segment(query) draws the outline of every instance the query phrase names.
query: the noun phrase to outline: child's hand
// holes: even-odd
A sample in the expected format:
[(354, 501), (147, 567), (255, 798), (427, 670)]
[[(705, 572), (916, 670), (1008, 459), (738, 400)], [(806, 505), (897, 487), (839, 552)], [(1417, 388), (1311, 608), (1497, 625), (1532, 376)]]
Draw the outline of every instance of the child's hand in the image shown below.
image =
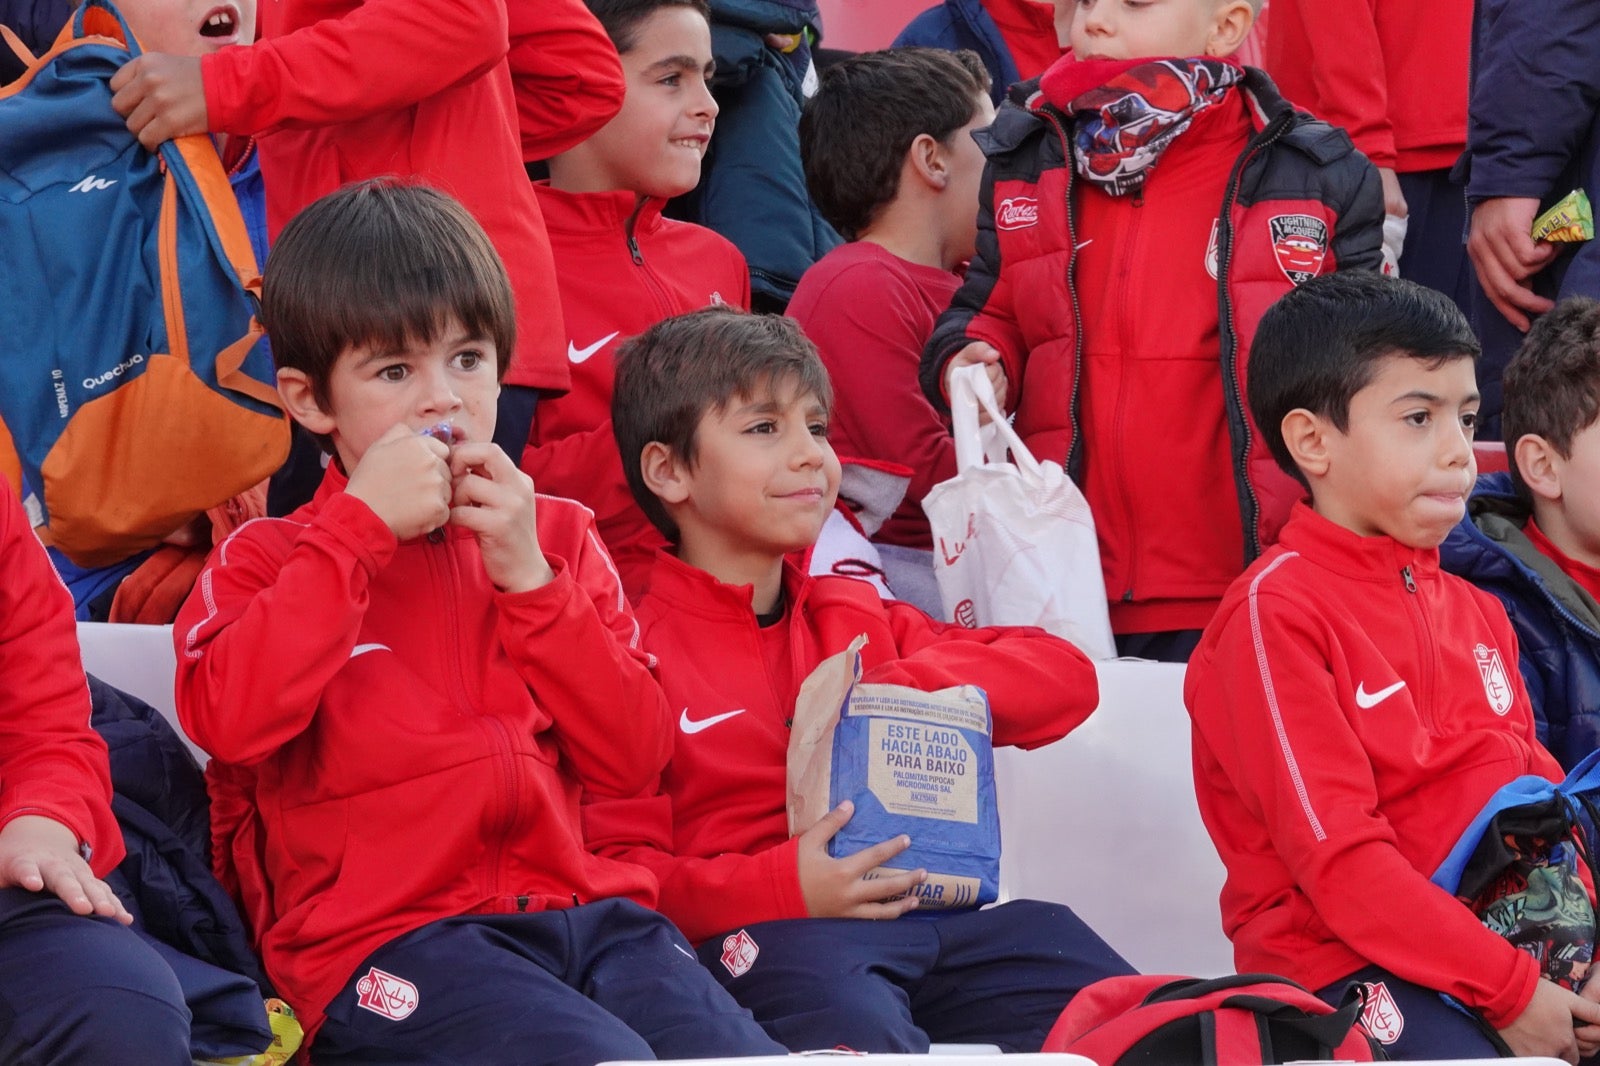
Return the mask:
[(915, 869), (867, 881), (864, 875), (910, 847), (910, 837), (901, 835), (837, 860), (828, 856), (827, 845), (853, 814), (853, 803), (844, 801), (801, 835), (798, 850), (799, 878), (808, 914), (812, 917), (895, 919), (918, 905), (916, 898), (905, 894), (927, 879), (926, 869)]
[(500, 447), (492, 443), (471, 442), (458, 445), (450, 455), (450, 471), (454, 487), (449, 521), (473, 532), (478, 540), (486, 574), (498, 589), (513, 593), (529, 591), (549, 583), (554, 576), (537, 539), (535, 493), (532, 479), (515, 465)]
[(407, 540), (440, 528), (450, 519), (451, 481), (447, 446), (433, 437), (418, 435), (403, 424), (397, 424), (368, 447), (350, 474), (347, 492), (367, 504), (400, 540)]
[[(1004, 368), (1001, 364), (999, 351), (985, 342), (975, 341), (968, 344), (957, 352), (946, 366), (945, 386), (946, 396), (950, 395), (950, 374), (960, 367), (976, 364), (984, 364), (999, 407), (1003, 410), (1007, 408), (1008, 390), (1008, 379)], [(984, 411), (980, 416), (980, 423), (989, 421)]]
[(60, 898), (75, 913), (81, 915), (95, 914), (115, 919), (125, 925), (132, 923), (132, 917), (106, 883), (96, 877), (79, 853), (76, 836), (69, 828), (49, 817), (34, 815), (21, 815), (8, 822), (0, 832), (0, 887), (19, 887), (32, 892), (48, 891)]
[(1525, 332), (1529, 329), (1529, 314), (1542, 314), (1554, 306), (1550, 300), (1534, 292), (1529, 279), (1549, 265), (1558, 252), (1554, 245), (1532, 240), (1531, 229), (1540, 207), (1536, 198), (1498, 197), (1482, 200), (1472, 211), (1467, 249), (1482, 287), (1495, 307), (1518, 330)]
[(1528, 1007), (1508, 1026), (1499, 1030), (1499, 1034), (1517, 1057), (1555, 1056), (1575, 1065), (1580, 1055), (1580, 1042), (1600, 1044), (1600, 1003), (1595, 1003), (1545, 979), (1540, 979)]
[[(1585, 1024), (1576, 1027), (1575, 1033), (1581, 1058), (1588, 1059), (1600, 1051), (1600, 1026)], [(1582, 998), (1591, 1002), (1600, 1003), (1600, 979), (1596, 979), (1600, 971), (1592, 968), (1585, 983), (1579, 990), (1579, 994)]]
[(112, 107), (127, 120), (127, 126), (145, 148), (153, 152), (162, 143), (175, 137), (206, 132), (209, 125), (199, 58), (162, 53), (146, 53), (125, 64), (111, 79), (110, 86), (113, 92)]

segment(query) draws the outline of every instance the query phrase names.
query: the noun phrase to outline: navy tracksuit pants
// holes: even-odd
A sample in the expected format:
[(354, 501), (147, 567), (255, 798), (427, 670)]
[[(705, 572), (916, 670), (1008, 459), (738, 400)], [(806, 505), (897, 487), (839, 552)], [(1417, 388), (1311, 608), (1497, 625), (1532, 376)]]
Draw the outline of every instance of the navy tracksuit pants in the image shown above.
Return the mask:
[(1508, 1054), (1503, 1043), (1481, 1016), (1447, 1000), (1441, 993), (1403, 980), (1376, 965), (1364, 968), (1318, 991), (1318, 997), (1331, 1005), (1340, 1006), (1352, 984), (1370, 984), (1368, 1004), (1362, 1020), (1369, 1032), (1379, 1041), (1390, 1060), (1494, 1059)]
[(10, 887), (0, 890), (0, 1062), (15, 1066), (42, 1066), (46, 1064), (135, 1063), (157, 1066), (188, 1066), (190, 1062), (190, 1015), (177, 979), (165, 961), (132, 931), (110, 919), (75, 915), (56, 897)]
[(931, 1042), (996, 1044), (1007, 1052), (1036, 1052), (1064, 1007), (1078, 990), (1100, 979), (1133, 973), (1133, 969), (1064, 905), (1022, 900), (989, 909), (934, 916), (926, 914), (879, 922), (850, 919), (792, 919), (755, 924), (708, 940), (698, 948), (701, 960), (742, 1005), (750, 1009), (772, 1037), (793, 1051), (843, 1047), (862, 1052), (926, 1053)]
[(314, 1041), (312, 1056), (317, 1066), (440, 1064), (484, 1066), (591, 1066), (599, 1061), (782, 1054), (785, 1050), (766, 1036), (752, 1018), (708, 977), (680, 932), (662, 916), (626, 900), (611, 899), (564, 910), (523, 914), (463, 916), (436, 921), (392, 941), (367, 958), (326, 1010), (327, 1020)]

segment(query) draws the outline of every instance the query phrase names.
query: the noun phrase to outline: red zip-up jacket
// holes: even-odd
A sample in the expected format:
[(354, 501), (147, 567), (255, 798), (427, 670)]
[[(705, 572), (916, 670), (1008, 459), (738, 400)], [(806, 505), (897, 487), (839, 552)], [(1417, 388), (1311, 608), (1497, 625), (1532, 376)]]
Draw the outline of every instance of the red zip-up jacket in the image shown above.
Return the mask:
[(462, 914), (557, 909), (614, 896), (654, 905), (656, 881), (647, 870), (590, 855), (581, 837), (578, 795), (633, 796), (661, 771), (670, 753), (670, 723), (631, 614), (586, 510), (569, 500), (538, 498), (538, 538), (557, 576), (542, 588), (514, 595), (495, 591), (485, 573), (475, 537), (456, 526), (402, 544), (365, 503), (344, 492), (346, 480), (334, 465), (311, 503), (285, 518), (248, 522), (217, 548), (176, 622), (178, 714), (186, 732), (214, 757), (207, 774), (213, 801), (214, 862), (220, 879), (240, 897), (271, 979), (314, 1032), (330, 999), (375, 949), (433, 920)]
[(1193, 657), (1184, 683), (1193, 725), (1195, 787), (1200, 810), (1228, 872), (1220, 900), (1224, 930), (1233, 941), (1238, 970), (1280, 973), (1316, 990), (1373, 963), (1408, 981), (1452, 995), (1500, 1029), (1516, 1019), (1532, 998), (1539, 967), (1428, 879), (1490, 796), (1519, 775), (1536, 774), (1559, 782), (1563, 771), (1536, 739), (1534, 719), (1519, 675), (1516, 637), (1498, 601), (1439, 568), (1437, 550), (1414, 550), (1386, 537), (1362, 537), (1298, 504), (1279, 541), (1233, 585)]
[[(942, 381), (949, 359), (970, 341), (986, 341), (1002, 353), (1018, 430), (1037, 458), (1062, 462), (1093, 506), (1114, 630), (1129, 633), (1203, 625), (1232, 578), (1274, 538), (1301, 490), (1273, 461), (1243, 399), (1250, 344), (1265, 308), (1300, 282), (1332, 270), (1381, 266), (1382, 197), (1378, 175), (1345, 134), (1292, 109), (1262, 72), (1247, 68), (1242, 84), (1166, 151), (1181, 154), (1156, 163), (1145, 195), (1114, 198), (1079, 187), (1068, 149), (1071, 119), (1033, 83), (1016, 86), (991, 127), (976, 134), (989, 160), (980, 194), (977, 250), (964, 282), (924, 350), (920, 372), (923, 391), (941, 409), (948, 408)], [(1241, 142), (1216, 126), (1242, 108), (1250, 126)], [(1184, 170), (1212, 191), (1202, 204), (1194, 183), (1163, 178), (1163, 168)], [(1191, 133), (1205, 144), (1184, 146)]]
[(1474, 0), (1273, 0), (1264, 64), (1286, 97), (1329, 123), (1347, 130), (1356, 146), (1377, 166), (1408, 172), (1452, 167), (1466, 145), (1470, 51)]
[(4, 559), (4, 580), (0, 580), (0, 750), (0, 828), (21, 815), (45, 816), (72, 830), (95, 875), (104, 877), (124, 856), (123, 837), (110, 809), (111, 787), (106, 743), (90, 726), (91, 706), (77, 639), (72, 600), (36, 537), (9, 481), (0, 482), (0, 558)]
[(404, 3), (355, 0), (272, 0), (259, 8), (261, 39), (251, 46), (226, 48), (202, 58), (201, 69), (211, 130), (257, 136), (273, 236), (299, 209), (348, 182), (386, 175), (414, 178), (458, 198), (485, 229), (506, 265), (516, 299), (518, 344), (505, 384), (564, 391), (569, 382), (558, 301), (549, 283), (556, 269), (523, 164), (526, 153), (569, 146), (575, 130), (598, 128), (619, 110), (623, 87), (617, 52), (580, 0), (408, 0)]
[(745, 260), (734, 245), (708, 228), (662, 217), (663, 199), (640, 199), (630, 191), (567, 193), (542, 184), (535, 187), (560, 268), (557, 281), (569, 338), (566, 350), (572, 381), (568, 394), (539, 402), (530, 443), (520, 462), (540, 491), (580, 501), (594, 511), (599, 531), (618, 569), (630, 598), (638, 598), (656, 550), (667, 543), (634, 502), (625, 480), (611, 425), (615, 347), (663, 319), (718, 303), (749, 309), (751, 284)]
[(646, 646), (658, 657), (669, 708), (680, 708), (675, 752), (656, 796), (585, 807), (585, 832), (592, 846), (651, 867), (661, 879), (660, 908), (693, 942), (753, 922), (807, 916), (798, 878), (797, 845), (788, 835), (785, 782), (789, 727), (800, 685), (816, 666), (864, 633), (863, 680), (931, 691), (960, 684), (978, 684), (990, 697), (994, 744), (1032, 748), (1057, 740), (1085, 720), (1099, 701), (1095, 666), (1073, 646), (1038, 629), (1019, 627), (968, 629), (936, 621), (909, 605), (881, 599), (870, 585), (850, 578), (808, 576), (787, 563), (784, 571), (791, 684), (774, 685), (762, 653), (762, 633), (751, 605), (752, 587), (728, 585), (662, 551), (638, 610)]

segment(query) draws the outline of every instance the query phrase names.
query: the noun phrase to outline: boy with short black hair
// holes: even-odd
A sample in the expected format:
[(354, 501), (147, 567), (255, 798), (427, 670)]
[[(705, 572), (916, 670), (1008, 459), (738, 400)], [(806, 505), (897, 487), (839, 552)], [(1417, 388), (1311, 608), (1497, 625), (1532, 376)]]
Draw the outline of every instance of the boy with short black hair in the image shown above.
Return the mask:
[(1018, 86), (979, 142), (990, 160), (981, 197), (977, 251), (963, 285), (924, 351), (920, 384), (937, 408), (948, 406), (947, 375), (953, 365), (984, 363), (1035, 457), (1062, 463), (1093, 508), (1113, 630), (1122, 655), (1184, 660), (1232, 579), (1275, 538), (1296, 496), (1293, 482), (1272, 465), (1242, 400), (1255, 323), (1276, 297), (1322, 272), (1381, 265), (1382, 197), (1378, 174), (1343, 133), (1296, 111), (1263, 74), (1232, 59), (1250, 30), (1260, 0), (1078, 0), (1069, 30), (1073, 51), (1034, 81)]
[(1600, 300), (1572, 296), (1536, 321), (1502, 378), (1509, 472), (1482, 475), (1468, 504), (1468, 515), (1440, 548), (1444, 566), (1497, 597), (1505, 607), (1518, 636), (1521, 668), (1543, 743), (1569, 770), (1600, 745), (1600, 528), (1600, 360)]
[(1249, 406), (1278, 464), (1310, 490), (1310, 503), (1297, 503), (1279, 541), (1234, 582), (1189, 664), (1184, 696), (1192, 717), (1196, 791), (1201, 813), (1227, 870), (1220, 906), (1239, 970), (1282, 973), (1337, 1003), (1354, 983), (1367, 986), (1366, 1026), (1396, 1059), (1487, 1058), (1502, 1052), (1575, 1058), (1600, 1048), (1600, 1006), (1540, 977), (1539, 964), (1482, 924), (1470, 909), (1428, 880), (1474, 816), (1497, 789), (1527, 773), (1560, 780), (1561, 769), (1540, 745), (1514, 662), (1516, 638), (1498, 602), (1439, 568), (1437, 547), (1461, 517), (1474, 472), (1472, 441), (1479, 398), (1473, 370), (1479, 347), (1467, 322), (1448, 297), (1413, 283), (1353, 271), (1312, 280), (1283, 297), (1261, 320), (1248, 377)]
[(586, 1064), (605, 1059), (769, 1053), (777, 1048), (693, 963), (681, 935), (650, 910), (657, 888), (650, 872), (590, 855), (579, 831), (578, 798), (632, 795), (655, 779), (670, 753), (670, 722), (612, 568), (582, 506), (541, 495), (492, 440), (498, 388), (516, 337), (510, 284), (487, 236), (459, 204), (433, 189), (369, 181), (317, 201), (283, 230), (265, 274), (262, 319), (272, 337), (284, 406), (333, 453), (315, 500), (286, 518), (248, 523), (216, 550), (176, 625), (178, 715), (208, 753), (218, 874), (241, 898), (273, 982), (304, 1018), (318, 1063), (475, 1062)]
[(663, 542), (628, 494), (609, 424), (614, 352), (622, 341), (665, 317), (718, 303), (749, 307), (751, 283), (745, 261), (733, 244), (705, 227), (662, 217), (667, 201), (696, 187), (718, 111), (708, 85), (714, 66), (706, 0), (586, 0), (621, 55), (627, 91), (621, 111), (598, 132), (549, 161), (550, 181), (535, 186), (557, 263), (556, 277), (567, 328), (572, 388), (565, 396), (541, 402), (521, 464), (544, 492), (579, 500), (595, 512), (597, 525), (631, 598), (640, 594), (654, 552)]
[(975, 252), (978, 189), (985, 160), (971, 134), (993, 120), (984, 69), (976, 54), (928, 48), (903, 48), (851, 57), (827, 68), (800, 121), (801, 149), (812, 198), (828, 221), (848, 239), (807, 271), (787, 308), (818, 348), (836, 391), (830, 439), (843, 456), (900, 464), (914, 472), (902, 502), (874, 536), (895, 596), (935, 614), (942, 611), (933, 572), (931, 534), (921, 503), (930, 488), (955, 475), (954, 443), (948, 427), (918, 388), (916, 378), (922, 347), (962, 282), (957, 272)]
[(1093, 980), (1129, 972), (1128, 965), (1064, 906), (1022, 900), (989, 910), (903, 918), (926, 871), (877, 871), (911, 843), (904, 834), (838, 859), (828, 856), (827, 843), (852, 816), (847, 802), (792, 839), (785, 810), (789, 725), (800, 686), (818, 664), (864, 634), (863, 680), (934, 690), (967, 683), (984, 688), (991, 705), (994, 743), (1034, 747), (1058, 739), (1084, 719), (1097, 701), (1094, 666), (1073, 646), (1034, 628), (966, 629), (937, 622), (907, 604), (882, 601), (870, 585), (845, 577), (807, 577), (785, 557), (814, 543), (838, 492), (840, 465), (827, 439), (831, 397), (825, 370), (793, 320), (710, 309), (664, 321), (627, 344), (620, 356), (612, 415), (632, 491), (676, 549), (660, 552), (638, 614), (671, 706), (681, 708), (674, 756), (655, 796), (585, 809), (590, 845), (648, 865), (662, 878), (661, 908), (699, 945), (700, 959), (777, 1040), (794, 1050), (845, 1045), (859, 1051), (926, 1052), (930, 1040), (995, 1043), (1010, 1051), (1037, 1051), (1066, 1000)]

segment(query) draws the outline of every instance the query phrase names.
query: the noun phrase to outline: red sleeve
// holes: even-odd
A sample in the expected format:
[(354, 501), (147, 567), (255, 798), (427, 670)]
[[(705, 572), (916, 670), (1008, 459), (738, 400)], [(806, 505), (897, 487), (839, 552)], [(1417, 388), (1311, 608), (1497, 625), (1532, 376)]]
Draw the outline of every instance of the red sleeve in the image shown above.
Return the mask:
[(228, 47), (201, 59), (209, 126), (212, 130), (253, 136), (279, 129), (331, 125), (413, 105), (446, 89), (481, 76), (505, 58), (509, 44), (505, 0), (368, 0), (348, 12), (245, 47)]
[(544, 160), (578, 145), (612, 119), (622, 107), (625, 83), (618, 53), (596, 18), (581, 0), (508, 0), (509, 40), (508, 62), (512, 74), (524, 160)]
[(4, 544), (4, 580), (0, 582), (0, 674), (5, 680), (0, 698), (0, 826), (21, 815), (41, 815), (63, 824), (91, 849), (90, 862), (96, 876), (104, 876), (124, 855), (122, 836), (110, 810), (111, 784), (106, 744), (90, 726), (91, 705), (77, 640), (72, 600), (32, 531), (14, 491), (7, 485), (0, 487), (0, 544)]
[(817, 292), (802, 314), (791, 312), (820, 351), (835, 389), (835, 429), (853, 457), (890, 460), (914, 471), (905, 498), (919, 502), (933, 485), (955, 476), (955, 447), (949, 431), (918, 386), (917, 375), (922, 349), (929, 337), (918, 326), (927, 319), (920, 296), (887, 271), (864, 265), (844, 269)]
[[(582, 529), (574, 533), (568, 524), (557, 535), (541, 520), (540, 538), (557, 573), (554, 581), (530, 592), (498, 595), (502, 643), (538, 700), (551, 713), (566, 763), (589, 795), (634, 796), (663, 770), (671, 752), (671, 724), (665, 698), (651, 671), (655, 660), (641, 648), (639, 628), (623, 594), (621, 584), (586, 512)], [(540, 499), (539, 508), (578, 508), (567, 500)]]
[[(260, 761), (303, 732), (311, 723), (324, 690), (349, 659), (367, 608), (370, 582), (398, 547), (393, 533), (365, 503), (343, 492), (333, 495), (308, 526), (299, 526), (287, 555), (271, 549), (273, 529), (248, 523), (217, 548), (175, 622), (174, 639), (177, 646), (176, 705), (182, 728), (209, 754), (227, 764), (250, 765)], [(257, 520), (288, 525), (286, 520)]]
[(906, 685), (926, 692), (969, 683), (985, 690), (993, 717), (993, 744), (1032, 748), (1056, 741), (1087, 719), (1098, 703), (1098, 683), (1093, 662), (1072, 644), (1034, 627), (995, 627), (971, 629), (941, 622), (906, 604), (891, 602), (885, 604), (900, 656), (864, 672), (863, 681)]
[[(1253, 819), (1260, 820), (1279, 859), (1325, 923), (1353, 952), (1409, 981), (1447, 993), (1478, 1010), (1498, 1029), (1516, 1018), (1531, 999), (1539, 973), (1535, 961), (1486, 928), (1455, 898), (1435, 885), (1398, 850), (1393, 829), (1378, 808), (1378, 793), (1367, 755), (1340, 705), (1322, 647), (1326, 634), (1283, 596), (1261, 593), (1256, 616), (1242, 609), (1229, 619), (1209, 661), (1191, 664), (1184, 689), (1196, 733), (1196, 784), (1202, 812), (1214, 836), (1229, 814), (1203, 782), (1224, 779)], [(1382, 886), (1381, 905), (1373, 905), (1373, 886)]]
[(1358, 148), (1378, 167), (1395, 167), (1396, 150), (1390, 118), (1386, 66), (1376, 21), (1376, 0), (1273, 0), (1266, 50), (1267, 67), (1291, 101), (1314, 112), (1319, 118), (1347, 130)]
[(710, 858), (680, 857), (672, 853), (672, 810), (670, 797), (661, 794), (632, 799), (587, 803), (583, 809), (585, 837), (590, 849), (605, 856), (642, 865), (656, 874), (661, 888), (657, 907), (695, 944), (719, 933), (764, 921), (808, 917), (798, 875), (798, 838), (793, 838), (753, 855), (729, 853)]

